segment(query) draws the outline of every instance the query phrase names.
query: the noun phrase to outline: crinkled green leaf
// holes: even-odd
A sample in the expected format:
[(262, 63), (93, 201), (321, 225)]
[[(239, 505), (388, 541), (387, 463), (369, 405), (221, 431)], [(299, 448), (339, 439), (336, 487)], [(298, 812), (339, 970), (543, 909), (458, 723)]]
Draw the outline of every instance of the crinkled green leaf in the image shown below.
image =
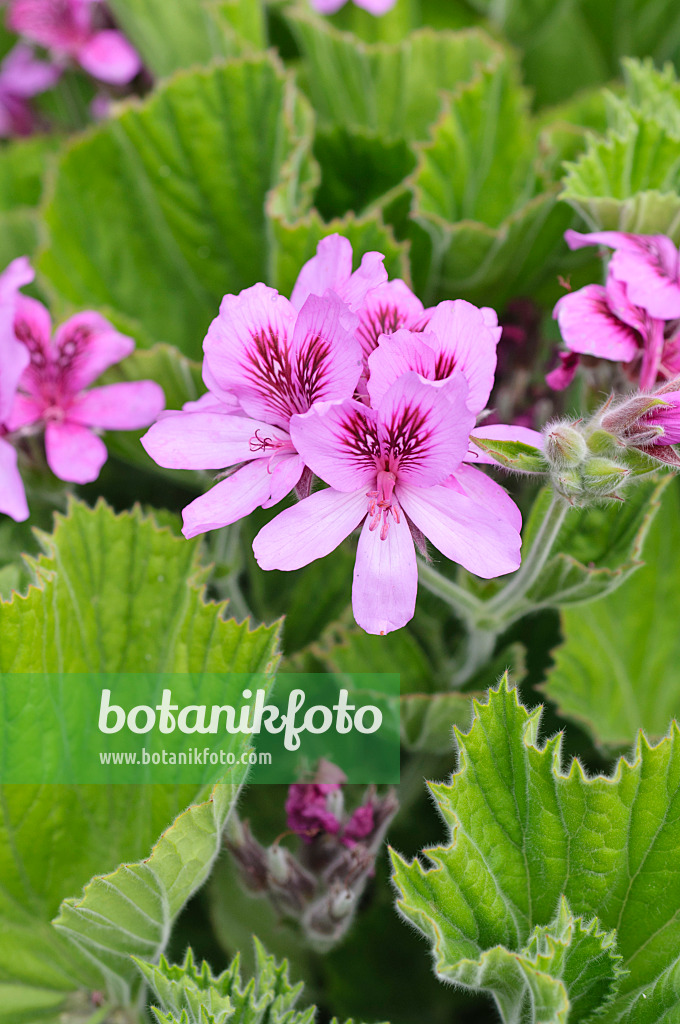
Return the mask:
[(240, 34), (243, 30), (256, 45), (264, 44), (263, 14), (261, 4), (252, 0), (111, 0), (110, 7), (122, 29), (137, 48), (147, 68), (155, 76), (165, 76), (178, 69), (209, 63), (213, 58), (230, 56), (242, 49)]
[[(601, 596), (614, 590), (642, 565), (647, 533), (660, 507), (661, 496), (670, 479), (651, 476), (626, 489), (624, 501), (568, 511), (564, 524), (554, 547), (555, 554), (551, 557), (528, 594), (527, 608), (546, 607), (575, 604)], [(550, 493), (544, 490), (538, 496), (524, 533), (525, 558), (550, 501)]]
[[(36, 581), (26, 595), (0, 604), (0, 669), (7, 672), (74, 671), (270, 671), (275, 652), (276, 629), (249, 630), (248, 625), (225, 620), (225, 606), (204, 602), (197, 543), (177, 538), (136, 511), (117, 516), (101, 502), (94, 510), (72, 501), (67, 517), (58, 516), (53, 535), (40, 534), (46, 553), (30, 561)], [(120, 863), (144, 857), (157, 837), (196, 794), (195, 786), (120, 786), (104, 787), (6, 786), (1, 792), (0, 833), (0, 1022), (23, 1024), (40, 1019), (40, 1008), (62, 1003), (68, 993), (80, 986), (86, 965), (48, 924), (64, 898), (76, 895), (95, 873), (112, 870)]]
[[(450, 782), (430, 786), (449, 833), (446, 844), (425, 850), (427, 861), (405, 862), (396, 852), (393, 857), (400, 912), (433, 942), (437, 975), (491, 990), (504, 1021), (587, 1021), (626, 1022), (675, 1020), (680, 1000), (680, 921), (680, 864), (674, 853), (680, 840), (680, 731), (674, 722), (667, 737), (655, 747), (640, 733), (631, 760), (619, 759), (612, 775), (587, 778), (577, 760), (562, 769), (560, 735), (539, 743), (540, 708), (528, 712), (505, 679), (485, 703), (475, 702), (475, 717), (468, 733), (456, 732), (460, 763)], [(529, 967), (553, 980), (543, 991), (565, 989), (569, 1013), (554, 1002), (541, 1017), (527, 991), (537, 992)], [(564, 896), (570, 909), (563, 906), (555, 921), (555, 911)]]
[(680, 649), (678, 580), (680, 572), (680, 502), (676, 483), (665, 492), (661, 509), (650, 528), (644, 548), (645, 565), (635, 573), (634, 578), (592, 606), (564, 610), (561, 619), (564, 642), (553, 654), (554, 662), (543, 690), (564, 715), (581, 723), (598, 744), (616, 747), (628, 746), (641, 726), (650, 737), (662, 736), (671, 717), (680, 717)]
[(624, 61), (626, 76), (626, 96), (608, 96), (608, 129), (602, 137), (592, 136), (585, 152), (577, 161), (568, 164), (561, 197), (571, 204), (595, 228), (620, 230), (638, 233), (666, 233), (678, 241), (680, 237), (680, 84), (671, 67), (658, 71), (651, 62)]
[(189, 357), (199, 357), (204, 333), (217, 312), (222, 296), (269, 278), (269, 231), (264, 205), (267, 193), (277, 181), (282, 165), (311, 146), (309, 111), (290, 80), (271, 56), (233, 60), (209, 70), (178, 74), (143, 103), (126, 104), (117, 115), (69, 145), (60, 160), (45, 218), (49, 240), (40, 262), (42, 272), (63, 301), (79, 307), (113, 308), (138, 321), (149, 339), (175, 343)]
[[(303, 1011), (296, 1008), (304, 987), (302, 983), (292, 986), (288, 977), (288, 965), (285, 960), (278, 964), (255, 939), (255, 977), (245, 985), (241, 978), (240, 959), (237, 955), (225, 972), (215, 977), (205, 961), (198, 970), (190, 949), (182, 965), (170, 965), (163, 957), (159, 964), (138, 961), (138, 965), (152, 992), (152, 1001), (160, 1001), (160, 1011), (169, 1014), (169, 1020), (180, 1020), (185, 1016), (188, 1024), (203, 1024), (203, 1015), (218, 1024), (229, 1021), (240, 1024), (312, 1024), (317, 1009), (312, 1006)], [(165, 1019), (157, 1013), (158, 1020)]]
[(342, 33), (301, 7), (286, 15), (305, 59), (302, 81), (318, 113), (321, 126), (378, 132), (386, 138), (426, 139), (430, 126), (439, 115), (443, 92), (455, 89), (460, 83), (470, 81), (480, 67), (495, 63), (503, 52), (500, 46), (479, 30), (436, 33), (427, 29), (414, 33), (399, 43), (367, 45), (348, 33)]
[(13, 258), (24, 255), (33, 256), (38, 243), (38, 221), (36, 209), (42, 197), (44, 177), (48, 165), (61, 140), (55, 136), (37, 136), (32, 138), (7, 142), (0, 149), (0, 273)]

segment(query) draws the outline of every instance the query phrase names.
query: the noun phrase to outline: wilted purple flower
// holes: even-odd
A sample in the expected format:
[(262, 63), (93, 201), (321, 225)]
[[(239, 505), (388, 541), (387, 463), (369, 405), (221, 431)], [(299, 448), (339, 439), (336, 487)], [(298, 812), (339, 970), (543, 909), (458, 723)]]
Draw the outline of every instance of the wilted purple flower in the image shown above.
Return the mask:
[(292, 415), (306, 411), (316, 402), (352, 396), (361, 371), (361, 351), (353, 336), (358, 319), (337, 295), (329, 291), (323, 299), (311, 294), (298, 313), (287, 299), (261, 283), (241, 292), (239, 296), (226, 295), (205, 339), (204, 380), (213, 399), (197, 411), (165, 416), (141, 440), (148, 454), (164, 468), (221, 469), (241, 464), (241, 468), (183, 509), (184, 535), (189, 537), (233, 523), (259, 506), (270, 507), (283, 499), (300, 482), (305, 466), (288, 432)]
[(88, 483), (96, 479), (107, 456), (106, 448), (96, 430), (133, 430), (148, 426), (160, 413), (164, 404), (163, 390), (155, 382), (148, 380), (113, 384), (88, 390), (88, 386), (106, 369), (129, 355), (134, 348), (134, 341), (118, 332), (108, 321), (95, 312), (82, 312), (72, 317), (59, 327), (51, 339), (51, 320), (47, 309), (36, 300), (19, 295), (16, 305), (14, 328), (16, 336), (25, 348), (29, 361), (19, 380), (19, 387), (6, 423), (8, 431), (30, 433), (38, 426), (45, 428), (45, 448), (48, 465), (60, 479), (77, 483)]
[(141, 61), (138, 54), (121, 32), (108, 28), (97, 28), (98, 0), (10, 0), (7, 22), (10, 29), (47, 49), (60, 61), (73, 60), (95, 78), (113, 85), (124, 85), (131, 81), (141, 69)]
[(46, 62), (37, 59), (29, 46), (19, 43), (7, 55), (0, 66), (0, 137), (29, 135), (35, 127), (35, 116), (29, 102), (30, 98), (51, 88), (60, 76), (60, 69)]
[(340, 791), (340, 783), (297, 783), (290, 786), (285, 808), (287, 816), (288, 828), (302, 838), (305, 842), (310, 843), (317, 835), (325, 833), (336, 835), (340, 828), (340, 821), (329, 807), (328, 795)]

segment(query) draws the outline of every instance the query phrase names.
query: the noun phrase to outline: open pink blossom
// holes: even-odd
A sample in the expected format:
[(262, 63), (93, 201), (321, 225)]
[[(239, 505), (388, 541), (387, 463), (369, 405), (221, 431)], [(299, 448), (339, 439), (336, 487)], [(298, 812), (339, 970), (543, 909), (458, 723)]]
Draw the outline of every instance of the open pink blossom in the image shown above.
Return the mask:
[[(468, 385), (459, 371), (442, 381), (428, 381), (412, 370), (401, 376), (385, 391), (376, 410), (356, 401), (318, 403), (308, 413), (291, 419), (291, 436), (305, 463), (329, 486), (282, 513), (260, 531), (252, 547), (262, 569), (294, 570), (329, 553), (363, 522), (358, 547), (352, 598), (356, 622), (369, 633), (384, 634), (404, 626), (414, 614), (417, 586), (417, 569), (414, 538), (428, 537), (439, 551), (485, 579), (511, 572), (520, 565), (519, 512), (506, 494), (503, 502), (488, 501), (494, 482), (465, 484), (449, 486), (466, 455), (475, 416), (468, 407)], [(508, 516), (508, 501), (514, 510)]]
[(288, 432), (291, 416), (308, 411), (314, 402), (350, 397), (354, 392), (361, 369), (361, 350), (354, 336), (357, 318), (333, 291), (322, 298), (311, 294), (298, 313), (292, 303), (262, 283), (234, 295), (226, 295), (204, 341), (204, 379), (210, 395), (198, 410), (163, 417), (141, 440), (146, 450), (162, 467), (211, 470), (242, 466), (184, 509), (184, 534), (188, 537), (233, 523), (260, 506), (269, 507), (281, 501), (300, 481), (306, 466)]
[(14, 324), (17, 304), (19, 300), (19, 289), (33, 280), (34, 272), (27, 258), (23, 257), (13, 260), (0, 275), (0, 495), (0, 512), (8, 515), (17, 521), (24, 521), (29, 514), (24, 487), (18, 470), (16, 450), (7, 439), (8, 430), (7, 425), (13, 405), (19, 380), (29, 361), (28, 353), (15, 335)]
[[(376, 16), (382, 16), (394, 7), (398, 0), (353, 0), (356, 6), (363, 9)], [(347, 0), (310, 0), (312, 7), (319, 13), (326, 15), (334, 14), (344, 6)]]
[[(677, 325), (653, 317), (643, 308), (630, 302), (628, 287), (615, 277), (610, 270), (606, 286), (593, 284), (563, 296), (556, 305), (553, 314), (558, 322), (562, 336), (569, 351), (579, 355), (588, 355), (622, 363), (630, 377), (637, 378), (641, 388), (651, 387), (658, 379), (673, 376), (680, 370), (680, 354), (678, 350)], [(548, 376), (549, 383), (558, 389), (569, 384), (576, 369), (577, 361), (572, 360)]]
[(9, 0), (8, 25), (12, 30), (47, 49), (59, 60), (71, 59), (95, 78), (113, 85), (123, 85), (131, 81), (141, 69), (141, 60), (135, 49), (119, 31), (107, 28), (97, 28), (98, 0)]
[(384, 257), (381, 253), (372, 251), (364, 254), (358, 269), (352, 272), (353, 252), (351, 242), (343, 236), (333, 234), (323, 238), (318, 244), (316, 255), (305, 263), (299, 274), (291, 295), (291, 303), (299, 312), (310, 295), (323, 296), (330, 290), (336, 293), (349, 307), (353, 312), (360, 313), (368, 292), (387, 281), (387, 272), (384, 267)]
[(0, 66), (0, 137), (7, 137), (30, 134), (35, 126), (35, 116), (29, 102), (30, 98), (51, 88), (60, 76), (60, 69), (46, 62), (37, 59), (29, 46), (19, 43), (7, 55)]
[(96, 430), (133, 430), (148, 426), (159, 414), (164, 404), (163, 390), (155, 382), (148, 380), (118, 383), (87, 390), (88, 386), (106, 369), (129, 355), (134, 348), (134, 341), (116, 331), (110, 323), (95, 312), (81, 312), (58, 327), (52, 339), (50, 316), (46, 308), (36, 300), (19, 295), (14, 324), (16, 336), (27, 349), (30, 360), (19, 381), (19, 387), (7, 424), (9, 430), (31, 432), (38, 426), (45, 428), (45, 446), (47, 461), (54, 474), (62, 480), (83, 484), (96, 480), (107, 457), (107, 449)]
[(637, 235), (613, 231), (596, 232), (584, 234), (569, 229), (565, 234), (566, 243), (573, 249), (600, 244), (615, 249), (610, 265), (610, 273), (617, 280), (626, 286), (628, 299), (633, 305), (641, 308), (651, 317), (663, 320), (680, 319), (680, 252), (669, 237), (662, 235)]

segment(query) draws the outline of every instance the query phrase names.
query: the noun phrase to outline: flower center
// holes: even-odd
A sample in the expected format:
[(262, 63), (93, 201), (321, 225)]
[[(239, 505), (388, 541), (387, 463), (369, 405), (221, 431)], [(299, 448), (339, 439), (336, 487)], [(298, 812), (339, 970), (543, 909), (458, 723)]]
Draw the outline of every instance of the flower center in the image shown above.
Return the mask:
[(368, 512), (372, 519), (368, 530), (373, 531), (380, 527), (380, 539), (384, 541), (388, 535), (389, 528), (391, 524), (390, 514), (398, 525), (400, 521), (400, 509), (393, 495), (396, 479), (395, 473), (380, 469), (377, 475), (377, 490), (368, 492), (366, 497), (369, 499)]

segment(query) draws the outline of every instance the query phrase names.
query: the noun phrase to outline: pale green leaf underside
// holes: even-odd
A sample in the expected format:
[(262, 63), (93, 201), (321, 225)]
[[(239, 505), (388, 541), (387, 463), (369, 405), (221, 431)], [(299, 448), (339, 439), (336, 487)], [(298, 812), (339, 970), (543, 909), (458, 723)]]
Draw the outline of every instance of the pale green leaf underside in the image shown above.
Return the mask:
[[(431, 786), (450, 833), (450, 845), (425, 850), (431, 864), (407, 863), (394, 854), (395, 881), (400, 892), (399, 910), (434, 942), (438, 973), (451, 977), (458, 969), (479, 971), (497, 946), (513, 956), (524, 955), (534, 929), (549, 927), (561, 897), (567, 898), (572, 913), (587, 922), (596, 917), (602, 930), (616, 930), (616, 950), (626, 975), (620, 976), (613, 960), (609, 974), (592, 980), (604, 1003), (613, 995), (601, 1020), (634, 1024), (643, 1020), (679, 1020), (680, 864), (674, 852), (680, 840), (680, 731), (674, 723), (669, 736), (654, 748), (640, 734), (632, 763), (620, 759), (612, 776), (587, 779), (575, 760), (565, 775), (561, 768), (559, 735), (538, 746), (539, 709), (530, 713), (520, 704), (516, 692), (503, 682), (484, 705), (475, 701), (475, 717), (468, 734), (456, 732), (460, 753), (459, 769), (450, 783)], [(582, 1013), (569, 1015), (569, 1022), (587, 1020), (592, 1009), (585, 1000)], [(577, 989), (566, 983), (568, 997), (577, 1007)], [(614, 945), (607, 939), (608, 957)]]

